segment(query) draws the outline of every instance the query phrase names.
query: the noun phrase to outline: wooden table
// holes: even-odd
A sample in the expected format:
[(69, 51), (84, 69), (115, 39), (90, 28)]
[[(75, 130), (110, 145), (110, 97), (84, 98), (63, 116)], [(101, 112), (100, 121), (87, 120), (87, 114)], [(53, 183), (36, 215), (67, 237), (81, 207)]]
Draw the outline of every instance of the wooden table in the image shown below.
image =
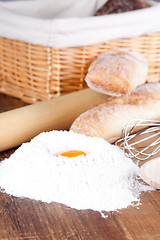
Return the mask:
[[(83, 210), (79, 211), (54, 202), (49, 204), (27, 199), (22, 199), (10, 196), (0, 192), (0, 240), (9, 240), (7, 239), (24, 240), (39, 239), (46, 240), (50, 239), (63, 240), (65, 239), (76, 240), (82, 239), (87, 240), (123, 240), (127, 239), (132, 240), (160, 240), (160, 191), (153, 191), (142, 194), (140, 198), (141, 204), (138, 208), (132, 206), (117, 212), (108, 212), (108, 218), (102, 218), (99, 212), (97, 212), (90, 210)], [(0, 94), (0, 112), (27, 105), (19, 100), (14, 98)], [(11, 150), (0, 153), (0, 161), (7, 157), (15, 151), (15, 149), (11, 149)]]

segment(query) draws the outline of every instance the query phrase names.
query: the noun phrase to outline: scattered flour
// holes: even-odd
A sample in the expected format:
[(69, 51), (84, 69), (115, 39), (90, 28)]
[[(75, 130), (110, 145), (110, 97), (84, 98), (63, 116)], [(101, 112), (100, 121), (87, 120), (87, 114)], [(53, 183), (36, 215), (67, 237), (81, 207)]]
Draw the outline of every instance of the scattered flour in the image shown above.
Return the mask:
[[(50, 132), (42, 133), (37, 136), (28, 143), (24, 143), (18, 150), (7, 159), (3, 160), (0, 164), (0, 185), (4, 192), (19, 197), (25, 197), (50, 203), (52, 201), (65, 204), (73, 208), (80, 209), (90, 209), (100, 211), (113, 211), (119, 209), (125, 208), (130, 205), (135, 201), (139, 201), (139, 196), (142, 191), (146, 191), (152, 189), (138, 181), (138, 166), (130, 159), (125, 157), (123, 151), (100, 138), (90, 137), (72, 132), (62, 131), (52, 131)], [(57, 156), (57, 154), (70, 150), (79, 150), (84, 151), (88, 155), (68, 158), (69, 157)]]

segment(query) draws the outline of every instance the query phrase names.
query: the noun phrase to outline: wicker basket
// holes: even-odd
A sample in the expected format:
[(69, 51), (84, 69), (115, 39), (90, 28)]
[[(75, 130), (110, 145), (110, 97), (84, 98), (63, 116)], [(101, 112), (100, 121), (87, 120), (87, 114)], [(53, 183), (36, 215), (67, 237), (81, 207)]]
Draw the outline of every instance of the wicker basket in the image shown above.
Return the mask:
[(160, 33), (155, 33), (132, 38), (115, 40), (104, 43), (82, 47), (78, 47), (62, 49), (58, 49), (50, 47), (45, 47), (31, 44), (20, 41), (3, 38), (0, 38), (0, 92), (17, 97), (28, 103), (32, 103), (56, 97), (66, 93), (82, 89), (86, 87), (84, 80), (89, 64), (100, 54), (106, 51), (121, 48), (129, 48), (137, 51), (143, 54), (147, 58), (149, 65), (149, 72), (147, 82), (160, 81)]

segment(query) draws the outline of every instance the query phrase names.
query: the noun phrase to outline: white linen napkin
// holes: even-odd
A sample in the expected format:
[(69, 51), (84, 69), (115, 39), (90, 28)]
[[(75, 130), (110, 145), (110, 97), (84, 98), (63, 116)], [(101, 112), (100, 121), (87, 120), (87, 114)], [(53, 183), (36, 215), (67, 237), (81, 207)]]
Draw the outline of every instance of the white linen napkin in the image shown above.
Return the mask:
[(1, 6), (18, 14), (20, 14), (24, 16), (31, 16), (37, 18), (43, 18), (47, 19), (54, 18), (58, 18), (79, 17), (86, 17), (94, 15), (95, 12), (104, 5), (107, 1), (108, 0), (21, 0), (17, 1), (6, 1), (4, 2), (0, 1), (0, 6)]
[[(59, 48), (82, 46), (104, 42), (115, 39), (139, 36), (143, 34), (147, 34), (160, 31), (160, 3), (155, 4), (151, 7), (134, 11), (103, 16), (91, 16), (104, 4), (105, 0), (66, 0), (64, 6), (57, 2), (62, 2), (62, 0), (28, 0), (25, 1), (0, 2), (0, 36), (12, 39), (20, 40), (34, 44)], [(47, 5), (47, 1), (51, 3), (51, 1), (57, 4), (56, 8), (54, 8), (49, 12), (45, 9), (49, 9), (49, 5)], [(44, 7), (45, 2), (47, 7), (43, 9), (42, 13), (38, 8), (39, 4)], [(84, 2), (90, 3), (90, 5), (84, 5)], [(54, 15), (51, 17), (51, 13)]]

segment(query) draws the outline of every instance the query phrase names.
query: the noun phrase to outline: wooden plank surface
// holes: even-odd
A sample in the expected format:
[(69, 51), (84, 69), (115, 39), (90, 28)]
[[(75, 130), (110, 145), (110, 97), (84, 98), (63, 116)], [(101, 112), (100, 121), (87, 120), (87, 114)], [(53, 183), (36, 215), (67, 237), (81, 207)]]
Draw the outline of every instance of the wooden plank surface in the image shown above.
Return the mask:
[[(33, 200), (16, 198), (0, 192), (0, 240), (5, 240), (9, 239), (22, 240), (41, 239), (45, 240), (52, 239), (60, 240), (69, 239), (75, 240), (79, 239), (92, 240), (123, 240), (127, 239), (132, 240), (160, 240), (160, 191), (153, 191), (151, 192), (143, 193), (140, 198), (141, 204), (138, 208), (132, 207), (115, 212), (107, 212), (108, 218), (102, 218), (99, 212), (97, 212), (90, 210), (83, 210), (79, 211), (54, 202), (49, 204)], [(0, 95), (0, 112), (1, 112), (26, 105), (26, 104), (17, 99), (3, 95)], [(7, 157), (15, 151), (15, 149), (11, 149), (0, 154), (0, 161)]]

